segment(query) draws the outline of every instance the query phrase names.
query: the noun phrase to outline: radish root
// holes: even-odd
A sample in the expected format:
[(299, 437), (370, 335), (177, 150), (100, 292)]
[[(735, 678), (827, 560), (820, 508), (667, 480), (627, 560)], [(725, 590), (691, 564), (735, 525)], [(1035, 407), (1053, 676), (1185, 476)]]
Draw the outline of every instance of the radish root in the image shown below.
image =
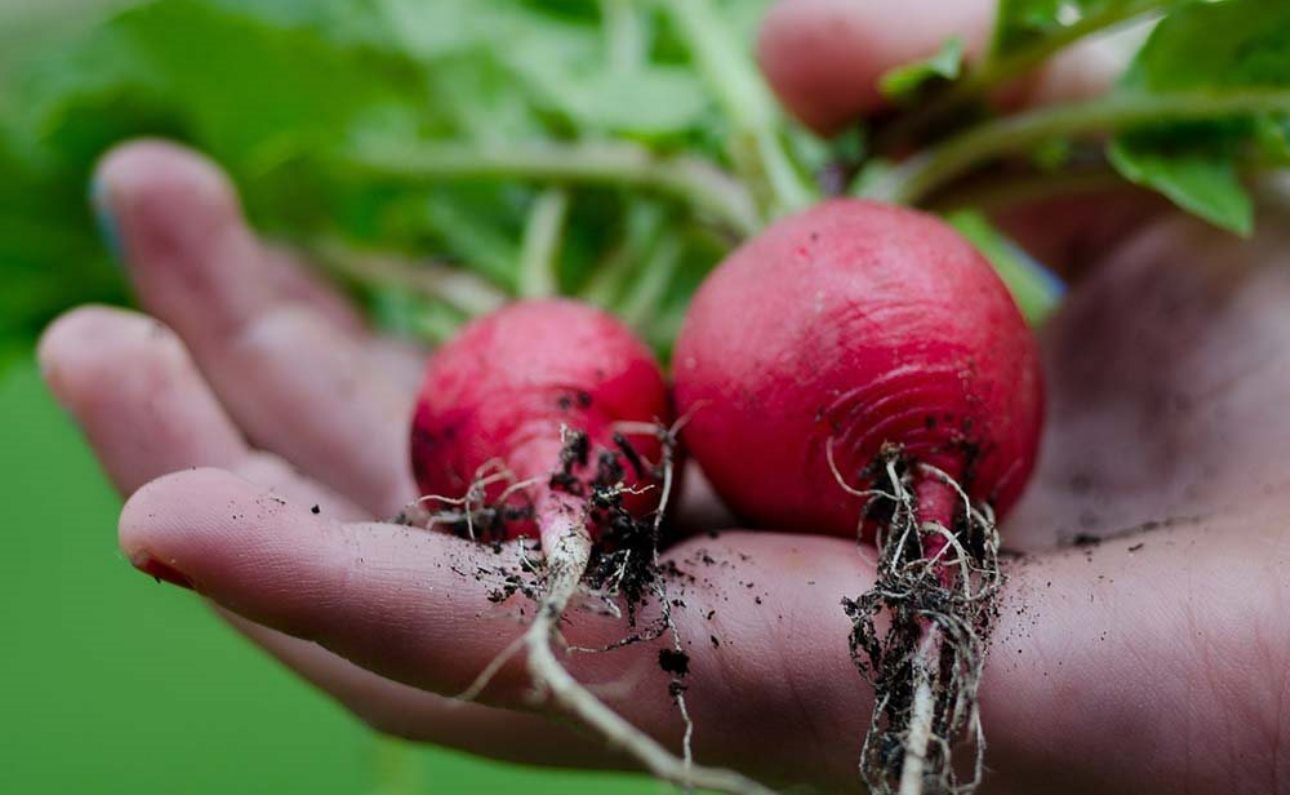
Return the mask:
[[(891, 489), (865, 492), (871, 501), (866, 516), (879, 500), (890, 502), (890, 518), (878, 534), (879, 558), (875, 585), (856, 600), (844, 599), (843, 606), (853, 623), (851, 639), (852, 658), (861, 674), (875, 689), (876, 706), (862, 748), (859, 768), (862, 780), (877, 795), (965, 795), (975, 790), (983, 776), (985, 743), (980, 720), (978, 690), (985, 654), (985, 643), (997, 610), (997, 597), (1003, 578), (998, 562), (999, 537), (989, 508), (973, 506), (963, 490), (946, 473), (926, 465), (907, 466), (897, 449), (886, 451), (882, 465)], [(912, 487), (915, 476), (934, 478), (954, 488), (963, 502), (952, 530), (932, 521), (920, 522)], [(972, 778), (961, 781), (955, 763), (954, 744), (967, 739), (974, 758)], [(891, 619), (889, 629), (880, 637), (874, 619), (883, 612)], [(939, 549), (930, 559), (923, 551), (934, 538)]]
[[(648, 591), (656, 598), (662, 612), (659, 628), (597, 650), (561, 645), (569, 652), (606, 651), (669, 634), (674, 652), (682, 652), (681, 636), (671, 615), (664, 579), (660, 574), (659, 547), (662, 524), (673, 490), (677, 438), (682, 422), (668, 429), (646, 423), (622, 423), (617, 427), (621, 436), (649, 434), (662, 440), (663, 460), (656, 466), (662, 486), (659, 504), (649, 525), (641, 528), (649, 533), (647, 554), (629, 547), (613, 560), (595, 561), (595, 546), (588, 528), (590, 505), (598, 499), (601, 506), (628, 491), (624, 485), (600, 486), (591, 500), (564, 494), (553, 495), (553, 501), (536, 509), (544, 553), (538, 582), (523, 591), (539, 600), (535, 615), (521, 636), (493, 659), (460, 697), (467, 702), (476, 699), (510, 660), (523, 650), (535, 697), (549, 699), (555, 707), (573, 716), (615, 748), (626, 752), (656, 777), (685, 790), (699, 789), (732, 795), (773, 795), (773, 791), (733, 771), (694, 765), (691, 747), (694, 728), (685, 699), (682, 675), (673, 674), (669, 689), (684, 723), (683, 755), (676, 755), (616, 713), (570, 674), (555, 654), (555, 641), (561, 640), (559, 626), (572, 600), (581, 592), (595, 564), (613, 563), (611, 570), (599, 573), (600, 587), (587, 590), (604, 602), (608, 614), (622, 616), (615, 597), (625, 595), (631, 612), (639, 595), (621, 592), (628, 570), (644, 566), (651, 574)], [(504, 514), (506, 499), (536, 482), (521, 481), (499, 464), (489, 464), (476, 473), (477, 479), (464, 498), (425, 496), (404, 511), (398, 521), (423, 527), (450, 526), (478, 541), (476, 529), (489, 526)], [(505, 481), (504, 499), (485, 502), (485, 487)], [(563, 430), (566, 447), (576, 442), (567, 428)], [(431, 513), (425, 505), (444, 506), (441, 511)]]
[[(934, 690), (933, 673), (936, 660), (935, 643), (925, 642), (922, 648), (923, 654), (921, 660), (916, 661), (914, 672), (915, 688), (911, 707), (909, 728), (905, 747), (899, 787), (899, 795), (921, 795), (924, 790), (923, 783), (929, 744), (933, 729), (934, 703)], [(935, 636), (929, 632), (927, 640), (932, 641)]]
[(591, 544), (584, 528), (574, 528), (563, 534), (548, 556), (546, 590), (536, 615), (524, 635), (528, 656), (528, 668), (536, 689), (550, 696), (556, 705), (576, 717), (611, 744), (627, 752), (658, 778), (685, 789), (696, 788), (735, 795), (771, 795), (772, 791), (735, 772), (696, 766), (687, 758), (682, 760), (617, 714), (572, 677), (555, 656), (551, 639), (558, 634), (558, 623), (571, 598), (576, 594), (590, 558)]
[[(588, 572), (593, 549), (585, 509), (576, 516), (557, 516), (566, 526), (555, 533), (555, 541), (547, 551), (545, 590), (534, 619), (523, 636), (528, 655), (528, 667), (536, 692), (550, 696), (556, 705), (579, 719), (613, 746), (627, 752), (655, 776), (685, 790), (696, 788), (734, 795), (770, 795), (772, 791), (733, 771), (694, 766), (691, 751), (692, 725), (684, 699), (684, 688), (674, 675), (670, 689), (686, 726), (681, 759), (620, 716), (573, 678), (555, 655), (552, 640), (559, 636), (559, 622)], [(662, 493), (651, 526), (649, 566), (658, 570), (659, 535), (672, 490), (674, 470), (673, 453), (679, 428), (665, 429), (650, 426), (623, 428), (626, 432), (646, 432), (661, 436), (664, 458), (661, 463)], [(671, 633), (675, 650), (681, 650), (680, 636), (672, 620), (662, 577), (654, 577), (650, 587), (662, 608), (664, 625)], [(550, 538), (549, 528), (544, 528), (544, 538)], [(625, 569), (628, 563), (623, 562), (618, 569)]]

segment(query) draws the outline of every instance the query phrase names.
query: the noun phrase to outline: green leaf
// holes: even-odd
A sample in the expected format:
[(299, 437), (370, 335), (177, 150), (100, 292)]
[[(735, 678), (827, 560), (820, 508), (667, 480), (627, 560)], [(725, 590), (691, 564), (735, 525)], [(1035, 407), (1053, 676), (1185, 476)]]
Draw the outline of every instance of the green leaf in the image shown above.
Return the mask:
[(894, 68), (881, 76), (879, 82), (879, 89), (888, 98), (894, 100), (906, 100), (916, 95), (927, 86), (937, 82), (957, 79), (962, 71), (964, 55), (964, 44), (961, 37), (955, 36), (948, 39), (936, 54), (926, 59)]
[(1290, 119), (1282, 118), (1263, 117), (1257, 120), (1255, 135), (1259, 153), (1267, 160), (1266, 165), (1270, 167), (1283, 167), (1290, 166)]
[[(1183, 92), (1290, 91), (1290, 4), (1279, 0), (1228, 0), (1216, 3), (1194, 3), (1177, 8), (1157, 26), (1122, 79), (1120, 90), (1128, 94), (1168, 95)], [(1262, 158), (1272, 162), (1284, 162), (1290, 151), (1285, 144), (1286, 116), (1267, 114), (1246, 114), (1201, 122), (1144, 125), (1119, 136), (1107, 150), (1113, 166), (1130, 181), (1158, 190), (1184, 209), (1237, 234), (1248, 235), (1253, 227), (1253, 203), (1239, 177), (1243, 164)]]
[(1001, 0), (997, 14), (994, 42), (994, 55), (1006, 53), (1055, 33), (1109, 7), (1128, 5), (1131, 0)]
[(847, 189), (848, 195), (864, 198), (868, 196), (873, 188), (890, 180), (896, 171), (897, 165), (891, 160), (880, 158), (872, 158), (865, 161), (862, 167), (852, 180)]
[(991, 263), (1009, 290), (1022, 313), (1032, 326), (1040, 326), (1051, 314), (1064, 294), (1064, 287), (1056, 277), (1033, 259), (989, 222), (985, 216), (978, 211), (964, 210), (950, 214), (946, 220), (971, 242)]
[(1126, 21), (1196, 2), (1220, 2), (1224, 0), (1000, 0), (990, 58), (1003, 59), (1025, 52), (1035, 55), (1036, 62), (1081, 39), (1111, 28)]
[[(341, 153), (368, 139), (397, 152), (427, 142), (479, 149), (630, 137), (650, 153), (698, 155), (725, 165), (729, 128), (666, 14), (652, 3), (630, 3), (638, 16), (636, 56), (623, 60), (601, 18), (603, 4), (586, 0), (155, 0), (137, 3), (99, 25), (77, 20), (39, 46), (6, 53), (0, 83), (0, 337), (28, 340), (57, 312), (80, 301), (125, 301), (122, 275), (108, 264), (85, 204), (86, 185), (96, 160), (111, 146), (138, 135), (165, 136), (208, 153), (232, 174), (257, 229), (301, 246), (328, 240), (452, 262), (506, 288), (513, 286), (524, 214), (543, 181), (515, 173), (439, 184), (366, 178)], [(625, 191), (571, 186), (572, 206), (562, 259), (570, 287), (587, 282), (611, 250), (636, 198)], [(712, 0), (724, 28), (750, 43), (770, 0)], [(665, 220), (659, 234), (689, 234), (697, 212), (679, 199), (658, 199)], [(703, 250), (717, 260), (731, 242), (721, 237)], [(380, 318), (407, 327), (409, 312), (383, 311)], [(669, 302), (669, 312), (683, 305), (688, 293)]]
[(1290, 4), (1280, 0), (1227, 0), (1223, 2), (1193, 3), (1176, 9), (1160, 22), (1120, 82), (1123, 89), (1156, 93), (1195, 89), (1290, 88)]
[(680, 135), (704, 122), (713, 111), (712, 102), (692, 71), (677, 68), (659, 67), (627, 73), (601, 72), (598, 78), (588, 82), (583, 92), (566, 94), (574, 103), (571, 107), (574, 116), (589, 128), (644, 139), (653, 139), (669, 135)]
[(19, 145), (11, 131), (0, 127), (0, 248), (0, 341), (11, 347), (29, 346), (44, 325), (71, 304), (90, 302), (121, 302), (125, 296), (120, 272), (108, 264), (92, 223), (81, 184), (70, 187), (44, 185), (37, 172), (39, 166), (30, 158), (30, 150)]
[(1111, 161), (1119, 172), (1134, 183), (1155, 189), (1183, 208), (1222, 228), (1247, 237), (1253, 230), (1253, 207), (1251, 198), (1237, 176), (1233, 155), (1220, 149), (1192, 148), (1179, 153), (1154, 147), (1142, 137), (1122, 136), (1108, 150)]

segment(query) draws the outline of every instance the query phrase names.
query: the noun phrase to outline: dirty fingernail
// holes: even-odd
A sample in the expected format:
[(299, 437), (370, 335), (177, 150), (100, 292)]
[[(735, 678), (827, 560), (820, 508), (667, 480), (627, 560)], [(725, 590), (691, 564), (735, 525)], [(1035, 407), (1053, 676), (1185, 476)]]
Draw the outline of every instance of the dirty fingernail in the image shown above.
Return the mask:
[(188, 577), (172, 567), (146, 554), (132, 558), (132, 565), (141, 572), (156, 579), (159, 583), (163, 581), (190, 590), (195, 590), (193, 583)]

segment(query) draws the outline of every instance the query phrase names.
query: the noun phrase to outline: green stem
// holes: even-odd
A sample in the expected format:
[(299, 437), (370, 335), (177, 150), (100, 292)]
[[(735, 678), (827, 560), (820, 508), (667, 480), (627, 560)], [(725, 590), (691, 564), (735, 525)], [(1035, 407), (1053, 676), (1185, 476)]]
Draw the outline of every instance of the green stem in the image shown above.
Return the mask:
[(647, 37), (640, 7), (637, 0), (600, 0), (602, 23), (604, 28), (610, 68), (617, 72), (630, 72), (640, 67), (646, 58)]
[(470, 271), (433, 262), (416, 262), (390, 254), (356, 250), (345, 244), (339, 238), (327, 237), (316, 241), (309, 247), (324, 269), (345, 280), (366, 286), (381, 285), (405, 289), (423, 298), (438, 300), (469, 317), (477, 317), (497, 309), (509, 300), (508, 294)]
[(683, 247), (677, 238), (670, 236), (663, 239), (645, 264), (642, 274), (633, 285), (624, 304), (621, 308), (620, 315), (627, 324), (639, 331), (652, 322), (681, 261)]
[(925, 208), (935, 212), (950, 212), (966, 209), (993, 211), (1050, 200), (1129, 187), (1123, 178), (1107, 165), (1103, 164), (1095, 168), (1082, 168), (1054, 173), (1033, 173), (997, 178), (992, 175), (987, 175), (978, 180), (969, 180), (937, 194), (932, 201), (925, 203)]
[(647, 199), (637, 199), (628, 207), (622, 239), (601, 261), (594, 270), (586, 285), (580, 293), (582, 300), (604, 308), (612, 308), (624, 293), (631, 273), (644, 258), (659, 236), (668, 217), (665, 207), (655, 201)]
[(538, 196), (530, 213), (524, 234), (519, 273), (519, 295), (528, 298), (543, 298), (559, 294), (559, 263), (569, 205), (569, 193), (562, 188), (550, 188)]
[(754, 185), (765, 210), (772, 216), (806, 207), (814, 201), (815, 195), (796, 169), (779, 137), (777, 108), (751, 59), (727, 33), (729, 26), (716, 12), (710, 0), (663, 0), (689, 50), (734, 127), (731, 143), (731, 156), (747, 182)]
[(1246, 90), (1232, 93), (1185, 92), (1154, 95), (1123, 93), (1088, 102), (1036, 110), (980, 125), (895, 167), (866, 191), (868, 197), (897, 203), (916, 204), (926, 201), (937, 190), (981, 164), (1007, 154), (1026, 151), (1048, 140), (1113, 133), (1148, 124), (1203, 120), (1239, 114), (1278, 112), (1290, 114), (1290, 90)]
[(997, 273), (1007, 286), (1019, 308), (1032, 326), (1040, 326), (1049, 316), (1059, 300), (1062, 292), (1060, 282), (1020, 248), (1014, 241), (999, 231), (979, 209), (958, 210), (947, 215), (946, 220), (970, 241), (993, 265)]
[(469, 263), (471, 269), (507, 292), (513, 292), (516, 287), (515, 264), (519, 257), (519, 249), (512, 231), (492, 218), (465, 210), (455, 200), (436, 198), (425, 200), (424, 207), (426, 218), (446, 248), (457, 259)]
[(884, 131), (876, 147), (878, 151), (890, 151), (958, 111), (982, 99), (995, 90), (1031, 72), (1061, 50), (1088, 36), (1139, 17), (1168, 5), (1173, 0), (1132, 0), (1123, 4), (1114, 4), (1001, 57), (988, 60), (978, 67), (970, 70), (944, 92)]
[(761, 228), (761, 222), (749, 192), (737, 180), (705, 159), (688, 156), (660, 156), (639, 145), (626, 142), (589, 142), (569, 144), (557, 143), (486, 148), (447, 144), (426, 144), (422, 146), (363, 146), (355, 152), (351, 164), (375, 176), (395, 181), (521, 179), (538, 182), (561, 182), (629, 186), (653, 191), (676, 198), (727, 225), (742, 236), (751, 236)]
[(433, 348), (441, 346), (456, 336), (463, 324), (463, 318), (452, 310), (447, 304), (440, 302), (431, 302), (424, 305), (416, 317), (413, 325), (416, 334)]
[(1111, 4), (1099, 12), (1095, 12), (1032, 43), (1021, 47), (1003, 57), (990, 59), (979, 69), (971, 72), (947, 94), (947, 98), (957, 94), (964, 98), (980, 97), (988, 92), (1030, 72), (1059, 51), (1086, 37), (1165, 7), (1177, 0), (1129, 0), (1121, 4)]

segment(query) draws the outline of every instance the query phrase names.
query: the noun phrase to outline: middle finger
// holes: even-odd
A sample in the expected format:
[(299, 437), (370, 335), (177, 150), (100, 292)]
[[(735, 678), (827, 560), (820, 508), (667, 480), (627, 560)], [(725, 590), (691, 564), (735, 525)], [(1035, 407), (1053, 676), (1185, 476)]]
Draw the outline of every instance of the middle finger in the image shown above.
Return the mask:
[(260, 244), (245, 223), (230, 183), (212, 163), (176, 146), (155, 141), (130, 144), (108, 156), (97, 173), (97, 202), (111, 216), (143, 306), (179, 333), (226, 409), (254, 444), (282, 455), (304, 472), (345, 494), (378, 515), (392, 515), (416, 496), (404, 447), (413, 394), (397, 386), (355, 333), (306, 302), (285, 300), (272, 289), (269, 276), (273, 252)]

